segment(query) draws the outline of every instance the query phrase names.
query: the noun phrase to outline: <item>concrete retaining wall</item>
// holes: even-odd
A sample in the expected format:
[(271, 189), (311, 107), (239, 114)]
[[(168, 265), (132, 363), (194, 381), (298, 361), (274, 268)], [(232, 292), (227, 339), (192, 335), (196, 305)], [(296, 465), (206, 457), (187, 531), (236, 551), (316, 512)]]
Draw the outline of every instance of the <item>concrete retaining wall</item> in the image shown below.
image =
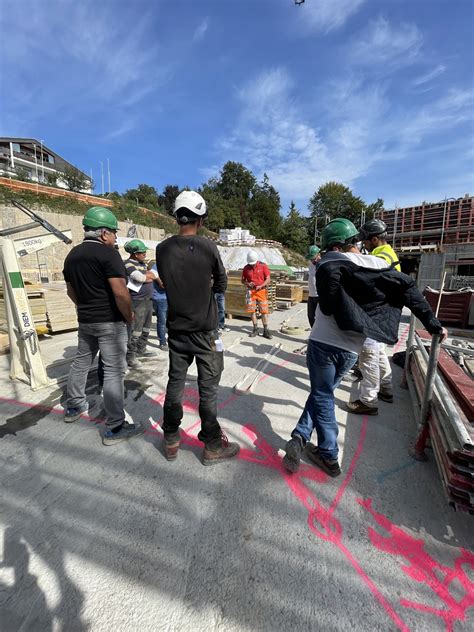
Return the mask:
[[(44, 210), (34, 210), (51, 224), (60, 230), (72, 230), (73, 244), (69, 246), (61, 242), (56, 243), (43, 250), (25, 256), (20, 259), (21, 268), (25, 279), (36, 283), (50, 281), (63, 281), (62, 272), (64, 259), (73, 246), (81, 242), (83, 234), (82, 221), (82, 216), (54, 213)], [(31, 222), (29, 218), (19, 210), (12, 206), (0, 204), (0, 228), (8, 228)], [(145, 240), (160, 241), (164, 238), (164, 229), (137, 225), (137, 237)], [(39, 227), (10, 237), (22, 238), (47, 232)], [(120, 235), (125, 237), (131, 224), (126, 222), (119, 222)], [(121, 253), (123, 258), (129, 257), (122, 248)], [(153, 258), (153, 252), (148, 255)]]

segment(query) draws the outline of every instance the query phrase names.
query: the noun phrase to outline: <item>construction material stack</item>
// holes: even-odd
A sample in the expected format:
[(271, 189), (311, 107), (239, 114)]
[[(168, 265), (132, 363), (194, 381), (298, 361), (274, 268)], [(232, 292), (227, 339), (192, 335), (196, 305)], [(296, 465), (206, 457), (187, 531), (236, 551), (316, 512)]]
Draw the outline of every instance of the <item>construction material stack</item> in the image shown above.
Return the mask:
[(63, 283), (49, 284), (45, 289), (45, 299), (47, 315), (47, 322), (50, 333), (57, 333), (74, 329), (77, 329), (78, 325), (76, 310), (74, 305), (66, 292), (66, 285)]
[[(228, 283), (225, 296), (226, 306), (226, 312), (229, 317), (237, 316), (244, 317), (248, 317), (249, 316), (246, 305), (246, 288), (241, 282), (241, 271), (235, 271), (228, 274)], [(272, 281), (268, 287), (268, 297), (269, 313), (272, 313), (276, 307), (276, 283)]]
[[(429, 419), (429, 430), (433, 451), (448, 501), (454, 508), (474, 514), (474, 381), (454, 361), (445, 349), (441, 349), (438, 364), (438, 374), (441, 381), (436, 384)], [(422, 401), (427, 370), (428, 358), (425, 344), (413, 348), (410, 360), (410, 370), (418, 401)], [(418, 339), (429, 345), (431, 337), (425, 332), (421, 330), (416, 332)]]

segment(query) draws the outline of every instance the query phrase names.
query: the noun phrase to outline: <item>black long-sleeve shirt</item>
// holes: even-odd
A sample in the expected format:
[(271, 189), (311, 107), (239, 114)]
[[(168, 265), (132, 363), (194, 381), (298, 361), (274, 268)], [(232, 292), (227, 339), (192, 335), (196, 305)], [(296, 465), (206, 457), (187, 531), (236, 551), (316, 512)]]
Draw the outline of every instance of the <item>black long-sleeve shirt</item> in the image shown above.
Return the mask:
[(211, 331), (217, 328), (217, 311), (214, 292), (225, 292), (227, 285), (226, 273), (216, 246), (212, 241), (193, 235), (188, 236), (174, 236), (162, 242), (156, 249), (156, 259), (160, 277), (164, 284), (168, 302), (168, 310), (167, 325), (169, 331), (190, 332), (198, 332)]

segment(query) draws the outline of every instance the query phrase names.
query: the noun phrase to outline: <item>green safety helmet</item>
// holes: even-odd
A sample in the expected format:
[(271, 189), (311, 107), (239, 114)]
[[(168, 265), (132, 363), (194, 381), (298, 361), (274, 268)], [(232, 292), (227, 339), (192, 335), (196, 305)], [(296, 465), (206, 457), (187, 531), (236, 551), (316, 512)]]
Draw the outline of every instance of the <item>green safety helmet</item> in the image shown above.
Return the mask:
[(379, 219), (372, 219), (368, 221), (361, 227), (360, 234), (361, 239), (367, 240), (374, 236), (386, 236), (387, 228), (386, 223)]
[(147, 252), (148, 249), (144, 242), (138, 239), (133, 239), (125, 244), (124, 248), (126, 252), (132, 254), (143, 253)]
[(327, 224), (322, 231), (321, 238), (321, 248), (325, 250), (332, 246), (338, 245), (341, 246), (346, 244), (355, 237), (357, 237), (359, 232), (353, 223), (349, 220), (345, 218), (336, 218)]
[(109, 209), (99, 206), (95, 206), (88, 209), (88, 210), (83, 218), (82, 223), (84, 227), (95, 229), (98, 228), (107, 228), (111, 230), (118, 230), (118, 222), (116, 217)]
[(315, 258), (320, 252), (320, 248), (319, 247), (315, 245), (311, 245), (308, 250), (308, 252), (306, 256), (306, 259), (311, 260)]

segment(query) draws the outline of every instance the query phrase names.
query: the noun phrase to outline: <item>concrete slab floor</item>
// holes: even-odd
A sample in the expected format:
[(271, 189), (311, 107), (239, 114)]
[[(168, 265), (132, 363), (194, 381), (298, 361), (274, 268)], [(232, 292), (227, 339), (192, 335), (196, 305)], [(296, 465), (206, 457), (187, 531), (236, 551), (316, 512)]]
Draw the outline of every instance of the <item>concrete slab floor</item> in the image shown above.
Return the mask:
[[(101, 446), (98, 420), (86, 417), (73, 424), (63, 424), (60, 386), (32, 393), (26, 385), (8, 380), (8, 356), (1, 357), (0, 437), (1, 447), (0, 630), (82, 630), (261, 631), (370, 630), (472, 630), (474, 622), (473, 518), (453, 511), (445, 501), (433, 457), (426, 463), (413, 462), (407, 452), (417, 430), (407, 392), (398, 387), (402, 370), (394, 367), (395, 404), (380, 403), (379, 416), (363, 417), (349, 414), (342, 409), (355, 385), (345, 379), (336, 393), (343, 476), (333, 479), (306, 463), (297, 475), (288, 475), (281, 467), (282, 450), (300, 414), (309, 389), (304, 357), (293, 353), (308, 335), (288, 336), (276, 333), (272, 341), (248, 338), (249, 322), (235, 319), (227, 322), (232, 331), (224, 334), (225, 364), (219, 395), (220, 420), (229, 437), (241, 443), (242, 450), (237, 460), (210, 468), (201, 466), (195, 373), (191, 369), (185, 394), (184, 443), (177, 461), (169, 464), (162, 456), (160, 423), (168, 360), (164, 353), (125, 377), (126, 409), (132, 421), (146, 425), (145, 436), (113, 447)], [(250, 395), (235, 395), (232, 387), (279, 341), (283, 345)], [(42, 341), (41, 348), (47, 363), (74, 354), (75, 332)], [(305, 304), (270, 316), (273, 332), (291, 316), (290, 326), (307, 326)], [(97, 399), (93, 374), (88, 389), (91, 400)], [(51, 375), (66, 374), (67, 363), (52, 370)], [(407, 323), (401, 325), (402, 341), (407, 332)]]

